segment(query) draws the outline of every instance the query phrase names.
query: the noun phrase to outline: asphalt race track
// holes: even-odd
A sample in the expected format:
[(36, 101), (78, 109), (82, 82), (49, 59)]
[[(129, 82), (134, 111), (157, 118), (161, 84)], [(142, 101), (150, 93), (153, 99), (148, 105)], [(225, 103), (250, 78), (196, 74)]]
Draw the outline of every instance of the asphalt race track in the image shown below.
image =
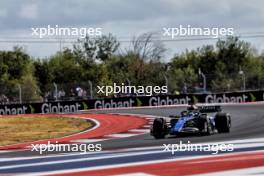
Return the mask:
[[(198, 174), (207, 174), (220, 172), (229, 175), (249, 175), (253, 173), (258, 175), (264, 174), (264, 104), (242, 104), (240, 105), (223, 105), (223, 111), (230, 113), (232, 118), (232, 123), (231, 132), (227, 134), (215, 134), (211, 136), (195, 136), (173, 137), (157, 140), (148, 134), (139, 135), (131, 137), (101, 141), (98, 143), (102, 144), (103, 152), (82, 154), (80, 153), (57, 155), (31, 157), (32, 152), (28, 151), (11, 152), (0, 153), (0, 174), (47, 175), (134, 175), (173, 175)], [(162, 148), (163, 144), (173, 144), (181, 142), (186, 143), (189, 141), (192, 143), (224, 143), (228, 141), (235, 144), (237, 148), (232, 152), (219, 152), (220, 155), (213, 155), (209, 152), (189, 152), (178, 152), (174, 155), (168, 151), (164, 152)], [(101, 110), (97, 113), (115, 113), (144, 114), (158, 116), (167, 116), (177, 114), (186, 107), (166, 107), (164, 108), (149, 108), (137, 109), (115, 110)], [(195, 168), (190, 172), (189, 166)]]
[[(223, 111), (231, 114), (232, 122), (231, 133), (227, 134), (217, 134), (210, 136), (200, 136), (178, 137), (171, 137), (164, 139), (155, 140), (153, 137), (148, 134), (143, 135), (139, 136), (122, 139), (112, 140), (111, 143), (107, 141), (102, 143), (105, 149), (111, 148), (125, 148), (136, 147), (157, 146), (165, 144), (177, 143), (177, 141), (182, 141), (187, 142), (188, 140), (194, 143), (203, 142), (207, 142), (222, 141), (240, 139), (245, 139), (259, 137), (264, 137), (264, 104), (255, 105), (251, 104), (245, 104), (241, 105), (229, 105), (223, 106)], [(176, 107), (170, 108), (165, 108), (139, 109), (123, 110), (119, 110), (103, 111), (110, 113), (121, 113), (144, 114), (162, 116), (166, 116), (178, 114), (183, 110), (187, 108), (183, 107)]]

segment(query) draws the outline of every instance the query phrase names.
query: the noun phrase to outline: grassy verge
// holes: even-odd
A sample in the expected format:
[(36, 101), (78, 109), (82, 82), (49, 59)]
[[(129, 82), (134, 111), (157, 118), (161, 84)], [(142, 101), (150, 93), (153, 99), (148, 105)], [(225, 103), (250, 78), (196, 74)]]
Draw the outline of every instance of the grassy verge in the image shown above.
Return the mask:
[(65, 136), (80, 132), (88, 129), (92, 127), (93, 123), (90, 122), (85, 119), (56, 116), (57, 117), (12, 117), (0, 118), (0, 146), (18, 143), (26, 142), (30, 142), (38, 140), (45, 139), (56, 138)]

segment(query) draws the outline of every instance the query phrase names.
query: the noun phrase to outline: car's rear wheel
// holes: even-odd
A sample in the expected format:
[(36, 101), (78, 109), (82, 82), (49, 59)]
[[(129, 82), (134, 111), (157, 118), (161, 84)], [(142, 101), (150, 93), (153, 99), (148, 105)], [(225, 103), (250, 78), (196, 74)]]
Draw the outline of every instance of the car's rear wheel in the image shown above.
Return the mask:
[(225, 113), (217, 113), (215, 117), (215, 124), (216, 128), (219, 133), (228, 133), (230, 132), (231, 124), (231, 118), (229, 114)]

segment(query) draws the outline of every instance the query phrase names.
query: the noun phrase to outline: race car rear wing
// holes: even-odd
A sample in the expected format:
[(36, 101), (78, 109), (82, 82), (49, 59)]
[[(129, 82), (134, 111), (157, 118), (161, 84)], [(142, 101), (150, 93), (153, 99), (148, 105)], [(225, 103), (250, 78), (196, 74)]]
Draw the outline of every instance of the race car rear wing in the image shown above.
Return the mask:
[(198, 108), (201, 113), (208, 113), (221, 112), (222, 110), (221, 106), (216, 106), (210, 105), (208, 106), (199, 106)]

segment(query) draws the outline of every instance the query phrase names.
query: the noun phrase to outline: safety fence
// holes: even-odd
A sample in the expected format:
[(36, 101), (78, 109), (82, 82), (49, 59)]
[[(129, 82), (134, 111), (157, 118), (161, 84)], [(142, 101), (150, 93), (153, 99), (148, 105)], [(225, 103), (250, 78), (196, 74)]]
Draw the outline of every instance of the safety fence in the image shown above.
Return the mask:
[(0, 115), (19, 114), (42, 113), (72, 113), (80, 111), (80, 110), (95, 109), (120, 108), (123, 107), (134, 107), (153, 106), (176, 105), (180, 104), (203, 103), (238, 103), (251, 102), (264, 101), (264, 91), (245, 91), (243, 92), (232, 92), (228, 93), (208, 94), (187, 94), (171, 95), (149, 96), (126, 97), (112, 98), (89, 99), (87, 100), (65, 101), (55, 101), (39, 103), (16, 104), (0, 105)]

